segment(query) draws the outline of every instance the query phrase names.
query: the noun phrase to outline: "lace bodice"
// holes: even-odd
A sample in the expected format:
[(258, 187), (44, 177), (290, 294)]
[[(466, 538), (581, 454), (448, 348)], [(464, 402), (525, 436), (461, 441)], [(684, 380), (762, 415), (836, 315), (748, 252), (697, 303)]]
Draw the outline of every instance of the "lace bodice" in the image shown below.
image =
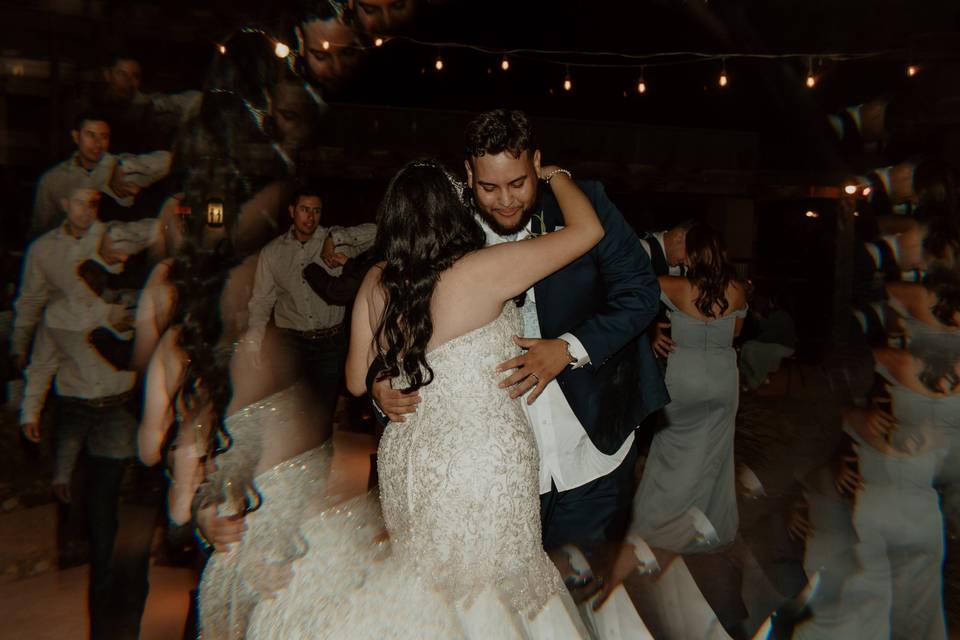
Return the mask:
[(381, 442), (378, 460), (383, 513), (394, 549), (453, 600), (472, 597), (489, 584), (499, 585), (517, 610), (534, 611), (563, 588), (556, 571), (542, 549), (538, 489), (538, 453), (534, 435), (517, 401), (497, 386), (502, 374), (495, 372), (496, 365), (520, 353), (510, 338), (522, 332), (519, 311), (510, 303), (496, 320), (439, 346), (426, 356), (435, 376), (432, 383), (420, 389), (422, 400), (416, 412), (406, 422), (389, 424)]

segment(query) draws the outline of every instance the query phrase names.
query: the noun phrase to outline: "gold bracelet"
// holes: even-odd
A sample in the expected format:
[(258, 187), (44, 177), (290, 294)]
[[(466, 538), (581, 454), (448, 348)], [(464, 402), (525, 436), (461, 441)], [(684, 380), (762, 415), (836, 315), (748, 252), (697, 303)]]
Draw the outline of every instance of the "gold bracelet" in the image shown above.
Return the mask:
[(549, 184), (553, 177), (554, 177), (558, 174), (563, 174), (572, 180), (572, 176), (571, 172), (565, 169), (559, 168), (552, 172), (547, 176), (542, 179)]

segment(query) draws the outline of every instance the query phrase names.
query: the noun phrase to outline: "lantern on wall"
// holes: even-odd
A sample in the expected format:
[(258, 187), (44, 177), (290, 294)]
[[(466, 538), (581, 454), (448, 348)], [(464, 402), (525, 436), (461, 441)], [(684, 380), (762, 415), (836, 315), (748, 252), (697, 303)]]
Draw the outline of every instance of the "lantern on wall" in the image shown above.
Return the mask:
[(224, 222), (224, 204), (221, 200), (215, 199), (208, 200), (207, 206), (206, 221), (208, 226), (215, 227), (223, 226)]

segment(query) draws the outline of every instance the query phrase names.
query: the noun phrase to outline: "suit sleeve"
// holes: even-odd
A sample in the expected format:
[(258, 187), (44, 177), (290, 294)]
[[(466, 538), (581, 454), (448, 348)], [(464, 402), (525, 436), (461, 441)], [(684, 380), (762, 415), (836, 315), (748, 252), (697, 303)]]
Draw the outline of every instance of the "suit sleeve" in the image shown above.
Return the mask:
[(589, 354), (590, 366), (598, 369), (613, 355), (642, 333), (657, 315), (660, 289), (649, 258), (636, 234), (606, 194), (601, 184), (592, 183), (586, 193), (594, 205), (605, 231), (603, 239), (591, 252), (597, 262), (605, 295), (604, 303), (597, 312), (572, 331)]

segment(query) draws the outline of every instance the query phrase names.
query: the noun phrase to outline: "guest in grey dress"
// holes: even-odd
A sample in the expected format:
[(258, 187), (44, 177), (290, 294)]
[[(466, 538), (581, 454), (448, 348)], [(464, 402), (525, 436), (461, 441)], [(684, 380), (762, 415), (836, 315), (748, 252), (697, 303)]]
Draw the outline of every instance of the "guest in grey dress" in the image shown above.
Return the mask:
[(737, 357), (731, 343), (741, 328), (746, 311), (745, 294), (725, 256), (718, 234), (704, 225), (697, 225), (686, 234), (688, 269), (686, 277), (664, 276), (659, 279), (672, 328), (673, 349), (667, 363), (666, 382), (672, 401), (665, 409), (666, 427), (655, 435), (636, 497), (630, 534), (643, 539), (649, 546), (680, 553), (712, 550), (733, 543), (738, 527), (733, 450), (735, 417), (739, 406)]
[(812, 556), (821, 537), (832, 542), (836, 554), (835, 531), (815, 522), (813, 538), (807, 542), (806, 571), (822, 571), (821, 589), (811, 604), (812, 618), (798, 628), (795, 638), (805, 640), (839, 638), (864, 639), (881, 638), (938, 640), (946, 637), (943, 606), (942, 565), (944, 556), (943, 519), (934, 484), (942, 468), (960, 417), (960, 393), (950, 379), (955, 378), (958, 360), (955, 337), (944, 334), (938, 340), (928, 335), (915, 339), (908, 351), (886, 347), (874, 349), (877, 373), (884, 378), (896, 427), (883, 435), (854, 420), (844, 428), (857, 445), (858, 470), (863, 481), (854, 498), (850, 521), (854, 544), (845, 552), (852, 561), (839, 572), (836, 563)]

